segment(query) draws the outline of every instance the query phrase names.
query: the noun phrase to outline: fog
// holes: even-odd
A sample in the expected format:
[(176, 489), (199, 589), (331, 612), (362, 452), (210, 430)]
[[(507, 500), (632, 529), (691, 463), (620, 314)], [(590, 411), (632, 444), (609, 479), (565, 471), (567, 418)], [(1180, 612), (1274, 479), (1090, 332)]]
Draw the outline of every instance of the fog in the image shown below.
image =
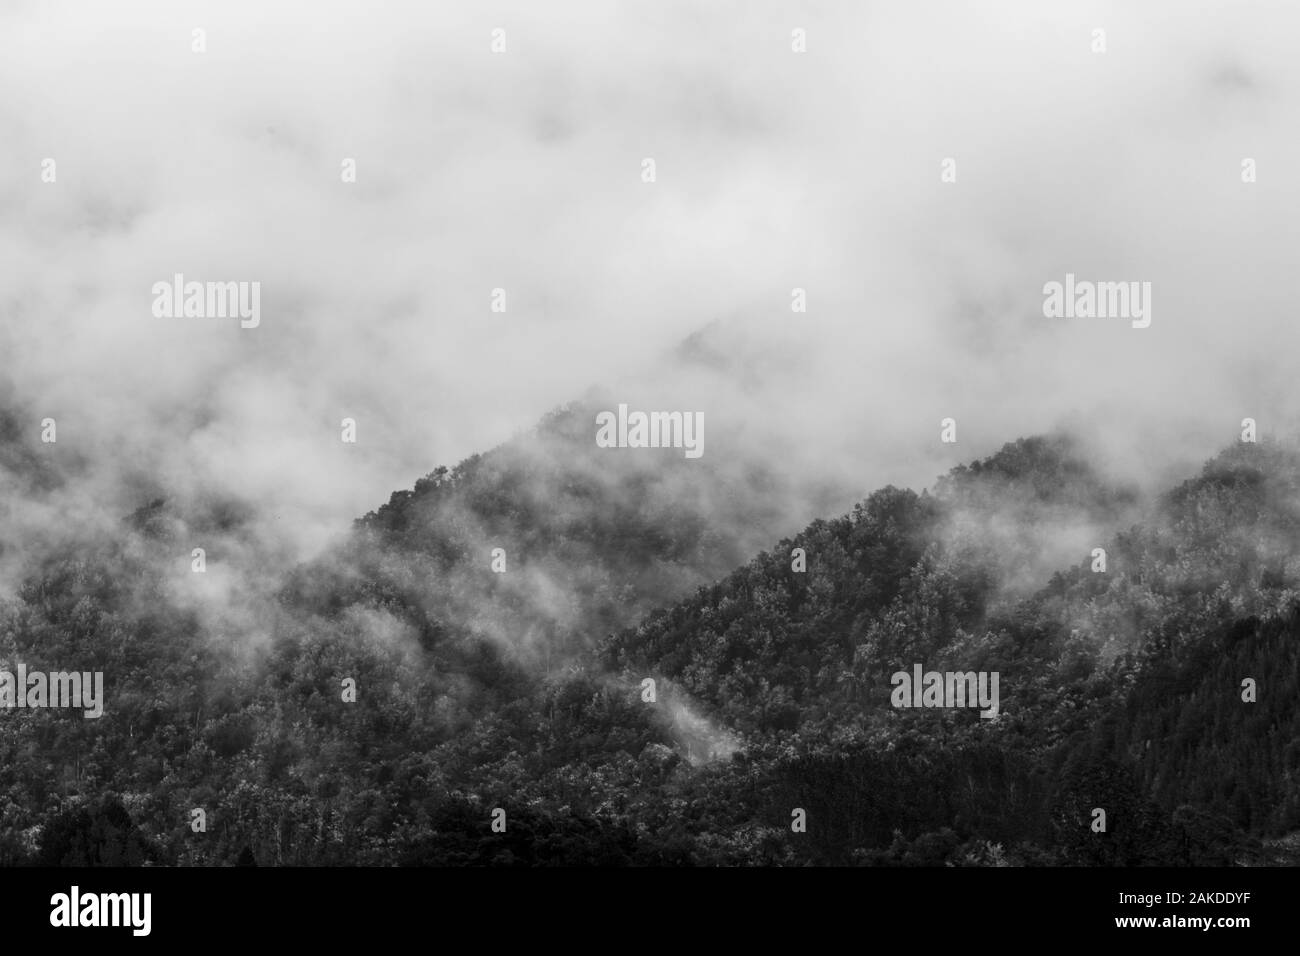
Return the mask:
[[(546, 410), (595, 388), (634, 407), (703, 411), (709, 456), (763, 460), (798, 482), (831, 482), (859, 495), (887, 482), (918, 486), (1019, 436), (1065, 428), (1087, 438), (1104, 470), (1150, 483), (1185, 474), (1256, 418), (1265, 436), (1296, 430), (1290, 281), (1297, 242), (1298, 64), (1287, 44), (1300, 12), (1284, 3), (711, 4), (131, 2), (5, 5), (0, 15), (0, 322), (9, 408), (32, 442), (47, 416), (58, 421), (58, 444), (36, 447), (67, 480), (62, 490), (13, 499), (4, 529), (9, 540), (113, 522), (156, 497), (240, 500), (256, 510), (262, 552), (307, 559), (396, 488), (528, 429)], [(245, 330), (233, 319), (154, 317), (150, 287), (179, 273), (192, 280), (261, 282), (262, 324)], [(1139, 330), (1122, 318), (1045, 319), (1043, 286), (1065, 278), (1152, 283), (1151, 326)], [(700, 330), (706, 360), (684, 361), (680, 343)], [(817, 516), (808, 503), (791, 507), (785, 534)], [(357, 420), (357, 444), (340, 442), (342, 418)], [(957, 443), (938, 441), (944, 417), (957, 420)], [(791, 312), (792, 289), (805, 289), (807, 312)], [(806, 53), (791, 52), (793, 29), (806, 29)], [(490, 310), (495, 288), (506, 289), (506, 312)], [(1257, 182), (1242, 182), (1244, 158), (1256, 161)], [(490, 52), (495, 28), (505, 30), (505, 53)], [(341, 181), (344, 160), (356, 160), (356, 182)], [(655, 159), (655, 182), (641, 180), (645, 157)]]

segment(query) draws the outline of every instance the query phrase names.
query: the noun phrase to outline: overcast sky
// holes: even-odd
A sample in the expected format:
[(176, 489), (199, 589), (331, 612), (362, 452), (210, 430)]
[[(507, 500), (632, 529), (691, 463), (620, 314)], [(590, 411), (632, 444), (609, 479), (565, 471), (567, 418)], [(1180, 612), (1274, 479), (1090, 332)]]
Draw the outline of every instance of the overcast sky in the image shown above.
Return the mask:
[[(1203, 457), (1235, 439), (1247, 414), (1269, 429), (1297, 427), (1295, 261), (1300, 245), (1300, 65), (1294, 54), (1300, 11), (1293, 3), (993, 3), (223, 2), (9, 3), (0, 6), (0, 338), (12, 395), (36, 430), (45, 415), (59, 421), (59, 446), (90, 457), (106, 503), (123, 506), (122, 478), (147, 474), (162, 489), (226, 488), (265, 507), (304, 554), (423, 474), (499, 443), (593, 385), (665, 407), (704, 411), (710, 453), (764, 453), (796, 469), (859, 475), (863, 492), (886, 481), (918, 484), (1020, 436), (1062, 426), (1088, 431), (1119, 466), (1142, 472)], [(180, 272), (189, 279), (261, 282), (261, 323), (153, 316), (151, 286)], [(1078, 278), (1152, 283), (1151, 323), (1043, 317), (1043, 283)], [(715, 345), (741, 362), (719, 381), (688, 374), (664, 357), (683, 338), (709, 325)], [(957, 418), (958, 445), (939, 445), (939, 419)], [(339, 442), (342, 417), (357, 419), (358, 445)], [(791, 288), (807, 289), (808, 313), (791, 313)], [(493, 288), (507, 289), (507, 313), (489, 311)], [(340, 181), (344, 159), (356, 159), (356, 183)], [(1242, 183), (1244, 158), (1256, 160), (1257, 182)], [(506, 52), (491, 53), (493, 29), (505, 29)], [(794, 29), (806, 29), (806, 53), (791, 51)], [(44, 159), (56, 160), (57, 181), (41, 182)], [(952, 157), (957, 181), (941, 182), (941, 162)], [(656, 160), (656, 182), (641, 181), (645, 157)], [(205, 30), (206, 53), (193, 52), (194, 29)]]

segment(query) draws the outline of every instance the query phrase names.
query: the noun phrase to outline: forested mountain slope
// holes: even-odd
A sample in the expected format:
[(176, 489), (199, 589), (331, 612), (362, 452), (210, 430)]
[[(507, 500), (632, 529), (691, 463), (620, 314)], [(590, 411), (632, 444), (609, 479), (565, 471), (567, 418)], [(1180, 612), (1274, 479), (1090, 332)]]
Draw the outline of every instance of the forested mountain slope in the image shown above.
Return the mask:
[[(586, 409), (556, 414), (531, 440), (437, 471), (365, 518), (333, 553), (272, 578), (268, 594), (219, 616), (188, 592), (188, 546), (197, 528), (236, 542), (253, 518), (229, 507), (178, 515), (163, 501), (138, 511), (113, 534), (44, 557), (2, 611), (0, 657), (10, 668), (104, 670), (108, 689), (104, 717), (15, 708), (0, 715), (0, 862), (356, 864), (1159, 863), (1277, 862), (1270, 840), (1300, 827), (1300, 613), (1300, 458), (1274, 445), (1234, 446), (1154, 504), (1097, 476), (1066, 438), (1028, 438), (948, 475), (925, 493), (885, 487), (842, 517), (820, 521), (747, 560), (744, 539), (714, 529), (764, 525), (789, 489), (752, 466), (696, 483), (669, 464), (622, 454), (594, 461)], [(998, 672), (1001, 713), (891, 707), (891, 673), (920, 664), (929, 670)], [(1106, 834), (1088, 828), (1095, 807), (1108, 810)], [(493, 808), (506, 810), (506, 832), (492, 832)], [(1257, 700), (1242, 701), (1242, 679), (1257, 681)], [(794, 809), (806, 811), (807, 832), (791, 831)], [(505, 550), (505, 573), (491, 570), (493, 547)], [(644, 679), (656, 681), (656, 700), (644, 700)]]

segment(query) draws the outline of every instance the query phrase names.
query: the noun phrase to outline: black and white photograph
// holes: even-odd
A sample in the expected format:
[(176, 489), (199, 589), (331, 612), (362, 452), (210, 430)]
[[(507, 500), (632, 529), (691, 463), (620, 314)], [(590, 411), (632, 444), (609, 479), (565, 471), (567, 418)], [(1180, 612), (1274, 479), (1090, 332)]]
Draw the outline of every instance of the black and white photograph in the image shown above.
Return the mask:
[(579, 897), (635, 934), (716, 921), (721, 934), (818, 905), (900, 946), (961, 899), (1001, 932), (1232, 947), (1296, 926), (1276, 895), (1300, 857), (1300, 81), (1300, 6), (1278, 0), (1123, 0), (0, 0), (0, 872), (9, 928), (74, 945), (256, 938), (250, 913), (299, 921), (265, 932), (316, 944), (393, 892), (411, 895), (382, 919), (396, 933), (456, 922), (461, 898), (499, 901), (465, 927), (566, 918)]

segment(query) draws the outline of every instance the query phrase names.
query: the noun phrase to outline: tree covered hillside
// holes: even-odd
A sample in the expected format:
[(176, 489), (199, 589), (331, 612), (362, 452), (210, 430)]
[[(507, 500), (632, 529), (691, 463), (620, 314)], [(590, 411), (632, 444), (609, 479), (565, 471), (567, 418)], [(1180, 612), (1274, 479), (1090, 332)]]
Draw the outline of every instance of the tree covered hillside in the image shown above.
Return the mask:
[[(358, 522), (350, 538), (313, 563), (278, 572), (268, 563), (263, 591), (197, 593), (185, 561), (196, 532), (217, 537), (216, 558), (255, 560), (255, 514), (221, 503), (182, 513), (158, 501), (104, 535), (42, 554), (2, 612), (0, 661), (36, 669), (104, 670), (108, 701), (98, 721), (55, 710), (0, 711), (0, 863), (360, 864), (364, 865), (1101, 864), (1279, 862), (1278, 839), (1300, 827), (1300, 651), (1300, 457), (1279, 446), (1234, 446), (1154, 504), (1099, 477), (1067, 438), (1027, 438), (947, 475), (929, 492), (882, 488), (842, 517), (819, 521), (756, 556), (739, 528), (772, 527), (790, 490), (764, 469), (734, 466), (703, 481), (688, 477), (680, 457), (595, 456), (585, 415), (571, 409), (548, 420), (535, 436), (432, 474)], [(893, 708), (889, 675), (918, 663), (931, 670), (999, 672), (1002, 712), (991, 721), (970, 710)], [(1107, 809), (1107, 833), (1088, 828), (1095, 807)], [(1257, 681), (1256, 702), (1242, 702), (1242, 679)], [(806, 812), (807, 832), (791, 830), (794, 809)], [(505, 550), (505, 573), (490, 568), (495, 547)], [(491, 829), (496, 808), (505, 810), (505, 832)]]

